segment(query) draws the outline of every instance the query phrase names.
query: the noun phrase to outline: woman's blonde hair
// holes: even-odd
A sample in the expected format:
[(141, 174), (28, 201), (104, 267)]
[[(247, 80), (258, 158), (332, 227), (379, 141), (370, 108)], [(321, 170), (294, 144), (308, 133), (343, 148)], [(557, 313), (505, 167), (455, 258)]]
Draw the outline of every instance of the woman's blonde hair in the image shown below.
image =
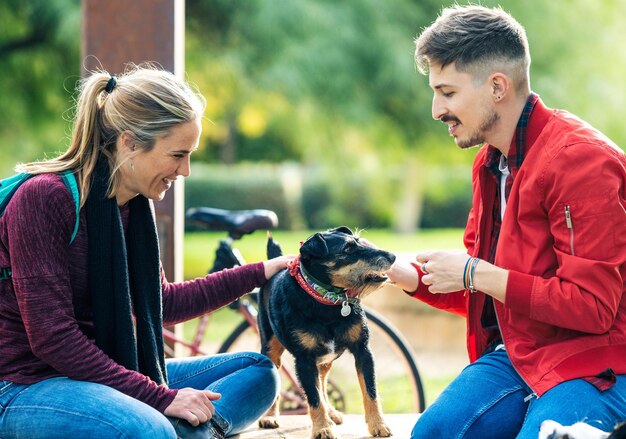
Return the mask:
[(116, 141), (123, 132), (129, 132), (134, 138), (137, 148), (148, 151), (154, 146), (156, 139), (166, 135), (170, 129), (182, 123), (192, 121), (203, 116), (206, 101), (198, 92), (193, 90), (188, 84), (171, 73), (149, 64), (129, 65), (124, 73), (114, 79), (108, 72), (100, 70), (93, 72), (79, 83), (79, 94), (76, 102), (72, 136), (69, 148), (60, 156), (47, 160), (18, 165), (15, 170), (32, 174), (55, 173), (68, 169), (76, 173), (80, 194), (80, 206), (83, 206), (89, 193), (91, 176), (100, 153), (107, 157), (111, 171), (109, 197), (115, 196), (120, 184), (118, 170), (121, 164), (116, 162)]

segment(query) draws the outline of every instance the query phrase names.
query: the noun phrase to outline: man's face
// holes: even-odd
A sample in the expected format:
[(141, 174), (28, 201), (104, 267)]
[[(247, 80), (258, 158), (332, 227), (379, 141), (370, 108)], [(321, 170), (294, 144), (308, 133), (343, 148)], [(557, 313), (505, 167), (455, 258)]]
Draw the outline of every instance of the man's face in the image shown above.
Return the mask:
[(500, 118), (496, 110), (488, 80), (478, 84), (473, 81), (473, 77), (467, 73), (459, 72), (453, 63), (443, 68), (435, 64), (431, 64), (429, 71), (429, 84), (434, 92), (432, 107), (432, 114), (433, 118), (447, 124), (450, 135), (454, 137), (456, 144), (461, 148), (467, 148), (487, 142), (491, 134), (497, 126)]

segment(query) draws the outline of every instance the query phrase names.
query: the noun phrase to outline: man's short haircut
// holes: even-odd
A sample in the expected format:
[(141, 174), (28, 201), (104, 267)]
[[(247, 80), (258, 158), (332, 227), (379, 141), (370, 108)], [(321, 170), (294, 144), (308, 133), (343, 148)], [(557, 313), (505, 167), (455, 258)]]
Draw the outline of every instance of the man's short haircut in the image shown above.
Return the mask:
[(415, 62), (420, 73), (426, 74), (433, 64), (443, 68), (454, 63), (457, 70), (473, 75), (476, 81), (481, 81), (495, 71), (501, 71), (511, 77), (519, 90), (527, 84), (530, 59), (527, 38), (524, 28), (510, 15), (500, 8), (489, 8), (474, 5), (466, 6), (455, 5), (444, 9), (434, 23), (425, 29), (416, 40)]

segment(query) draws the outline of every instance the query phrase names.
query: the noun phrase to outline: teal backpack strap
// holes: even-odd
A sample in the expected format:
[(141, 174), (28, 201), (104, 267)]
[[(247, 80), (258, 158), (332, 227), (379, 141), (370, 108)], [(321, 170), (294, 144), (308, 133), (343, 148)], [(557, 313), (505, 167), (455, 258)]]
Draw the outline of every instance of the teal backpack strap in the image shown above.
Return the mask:
[[(0, 216), (3, 215), (9, 202), (16, 191), (25, 181), (34, 176), (34, 174), (23, 173), (19, 173), (5, 179), (0, 180)], [(75, 204), (76, 220), (73, 233), (69, 244), (72, 244), (78, 232), (79, 222), (80, 196), (77, 181), (74, 174), (71, 170), (65, 170), (59, 174), (62, 180), (72, 195)], [(11, 266), (7, 267), (0, 267), (0, 280), (10, 279), (12, 275)]]
[[(0, 216), (3, 215), (9, 202), (14, 194), (21, 185), (23, 183), (33, 176), (31, 174), (23, 173), (19, 173), (5, 179), (0, 180)], [(10, 265), (9, 267), (0, 267), (0, 280), (8, 279), (12, 276), (12, 271)]]
[(0, 216), (3, 215), (9, 202), (17, 189), (27, 180), (33, 176), (32, 174), (24, 173), (19, 173), (7, 178), (0, 181)]
[(66, 170), (61, 172), (60, 176), (67, 187), (70, 191), (74, 200), (75, 205), (75, 209), (76, 219), (74, 229), (72, 236), (70, 240), (70, 245), (72, 244), (78, 232), (79, 224), (80, 197), (78, 188), (78, 184), (74, 174), (71, 170)]

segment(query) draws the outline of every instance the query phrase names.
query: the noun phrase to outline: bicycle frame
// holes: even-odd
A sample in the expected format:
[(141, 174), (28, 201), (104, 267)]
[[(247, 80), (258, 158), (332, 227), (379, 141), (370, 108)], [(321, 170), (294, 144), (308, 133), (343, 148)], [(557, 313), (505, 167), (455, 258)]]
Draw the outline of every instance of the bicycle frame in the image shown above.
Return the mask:
[[(169, 342), (181, 345), (189, 349), (191, 356), (204, 355), (210, 355), (211, 353), (206, 351), (201, 348), (202, 343), (210, 318), (210, 314), (206, 314), (198, 317), (198, 326), (196, 329), (193, 340), (190, 342), (181, 337), (179, 337), (172, 331), (164, 327), (163, 332), (164, 339)], [(257, 312), (255, 307), (239, 299), (230, 306), (240, 313), (250, 325), (252, 327), (258, 332), (258, 328), (256, 320), (257, 316)]]
[[(183, 346), (189, 349), (192, 356), (203, 355), (211, 355), (212, 353), (206, 351), (201, 348), (201, 344), (208, 324), (210, 319), (210, 315), (206, 314), (198, 318), (199, 323), (192, 342), (188, 342), (168, 329), (163, 328), (163, 333), (164, 339), (172, 343)], [(254, 299), (243, 297), (232, 303), (230, 307), (239, 312), (258, 335), (257, 310), (251, 302)], [(301, 409), (289, 411), (292, 414), (307, 414), (306, 403), (303, 397), (293, 392), (283, 392), (281, 396), (287, 400), (296, 404)], [(287, 368), (281, 368), (281, 371), (290, 382), (293, 388), (300, 388), (297, 378)], [(175, 352), (170, 352), (171, 356), (175, 356)], [(254, 290), (250, 295), (257, 294)]]

